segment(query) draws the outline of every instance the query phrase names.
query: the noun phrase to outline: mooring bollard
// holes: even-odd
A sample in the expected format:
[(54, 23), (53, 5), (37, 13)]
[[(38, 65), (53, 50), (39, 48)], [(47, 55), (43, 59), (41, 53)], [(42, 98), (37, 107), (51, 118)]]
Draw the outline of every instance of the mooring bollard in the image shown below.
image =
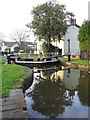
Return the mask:
[(7, 56), (7, 60), (8, 62), (6, 63), (11, 64), (10, 55), (9, 53)]
[(71, 56), (69, 52), (68, 54), (68, 61), (71, 61), (70, 56)]

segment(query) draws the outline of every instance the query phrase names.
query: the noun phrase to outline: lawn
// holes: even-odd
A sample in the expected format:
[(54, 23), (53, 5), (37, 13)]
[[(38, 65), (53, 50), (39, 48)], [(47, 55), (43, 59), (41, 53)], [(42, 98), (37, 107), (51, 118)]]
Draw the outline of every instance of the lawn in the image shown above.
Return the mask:
[(73, 59), (72, 62), (73, 63), (79, 64), (88, 65), (88, 60), (85, 60)]
[[(71, 57), (71, 62), (74, 63), (79, 64), (88, 65), (88, 60), (82, 60), (73, 58), (75, 59), (72, 59)], [(68, 58), (60, 57), (59, 58), (60, 60), (64, 62), (68, 61)]]
[(13, 64), (5, 64), (4, 65), (5, 61), (4, 59), (1, 60), (0, 58), (0, 63), (2, 63), (2, 68), (1, 66), (2, 70), (0, 70), (2, 74), (2, 97), (6, 97), (9, 96), (9, 91), (10, 89), (19, 88), (20, 86), (21, 85), (22, 85), (23, 80), (23, 76), (25, 76), (25, 68), (21, 66)]
[(1, 58), (0, 59), (0, 64), (5, 64), (6, 60), (7, 59)]

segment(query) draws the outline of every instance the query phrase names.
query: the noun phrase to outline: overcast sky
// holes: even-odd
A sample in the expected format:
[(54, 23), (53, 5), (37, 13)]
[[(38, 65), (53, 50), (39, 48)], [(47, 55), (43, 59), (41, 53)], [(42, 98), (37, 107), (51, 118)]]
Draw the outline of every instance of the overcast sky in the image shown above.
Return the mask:
[[(7, 37), (8, 36), (16, 30), (14, 29), (21, 28), (25, 28), (26, 23), (30, 22), (31, 21), (31, 17), (30, 13), (33, 7), (39, 4), (41, 4), (49, 0), (0, 0), (0, 33), (4, 33)], [(56, 0), (61, 4), (67, 5), (66, 6), (66, 10), (74, 13), (75, 15), (76, 21), (78, 25), (82, 25), (83, 21), (88, 19), (88, 4), (89, 0)], [(33, 39), (33, 36), (32, 37)]]

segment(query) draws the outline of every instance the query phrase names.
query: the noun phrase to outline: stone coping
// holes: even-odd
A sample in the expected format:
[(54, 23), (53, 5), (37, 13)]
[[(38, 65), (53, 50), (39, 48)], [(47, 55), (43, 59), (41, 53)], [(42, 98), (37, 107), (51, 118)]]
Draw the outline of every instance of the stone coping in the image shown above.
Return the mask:
[(9, 97), (5, 98), (2, 98), (2, 120), (6, 119), (10, 119), (12, 118), (15, 119), (13, 118), (17, 119), (21, 118), (26, 119), (27, 117), (27, 120), (29, 119), (29, 114), (27, 112), (26, 104), (22, 90), (23, 89), (13, 89), (15, 90), (10, 90), (10, 94)]
[(82, 64), (78, 64), (70, 62), (65, 62), (61, 61), (61, 64), (65, 66), (68, 66), (72, 68), (79, 69), (83, 69), (90, 70), (90, 66)]

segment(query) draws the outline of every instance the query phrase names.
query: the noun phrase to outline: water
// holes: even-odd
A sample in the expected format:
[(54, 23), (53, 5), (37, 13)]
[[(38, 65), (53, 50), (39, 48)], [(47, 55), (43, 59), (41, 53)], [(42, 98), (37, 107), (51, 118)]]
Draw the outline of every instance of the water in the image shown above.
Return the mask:
[(30, 118), (88, 118), (88, 107), (90, 106), (89, 97), (88, 93), (89, 94), (88, 89), (90, 86), (90, 74), (86, 71), (81, 70), (81, 71), (76, 69), (72, 69), (61, 67), (64, 69), (62, 70), (50, 70), (38, 71), (34, 73), (33, 74), (33, 81), (31, 86), (26, 90), (25, 97), (27, 106), (27, 110), (30, 116)]

